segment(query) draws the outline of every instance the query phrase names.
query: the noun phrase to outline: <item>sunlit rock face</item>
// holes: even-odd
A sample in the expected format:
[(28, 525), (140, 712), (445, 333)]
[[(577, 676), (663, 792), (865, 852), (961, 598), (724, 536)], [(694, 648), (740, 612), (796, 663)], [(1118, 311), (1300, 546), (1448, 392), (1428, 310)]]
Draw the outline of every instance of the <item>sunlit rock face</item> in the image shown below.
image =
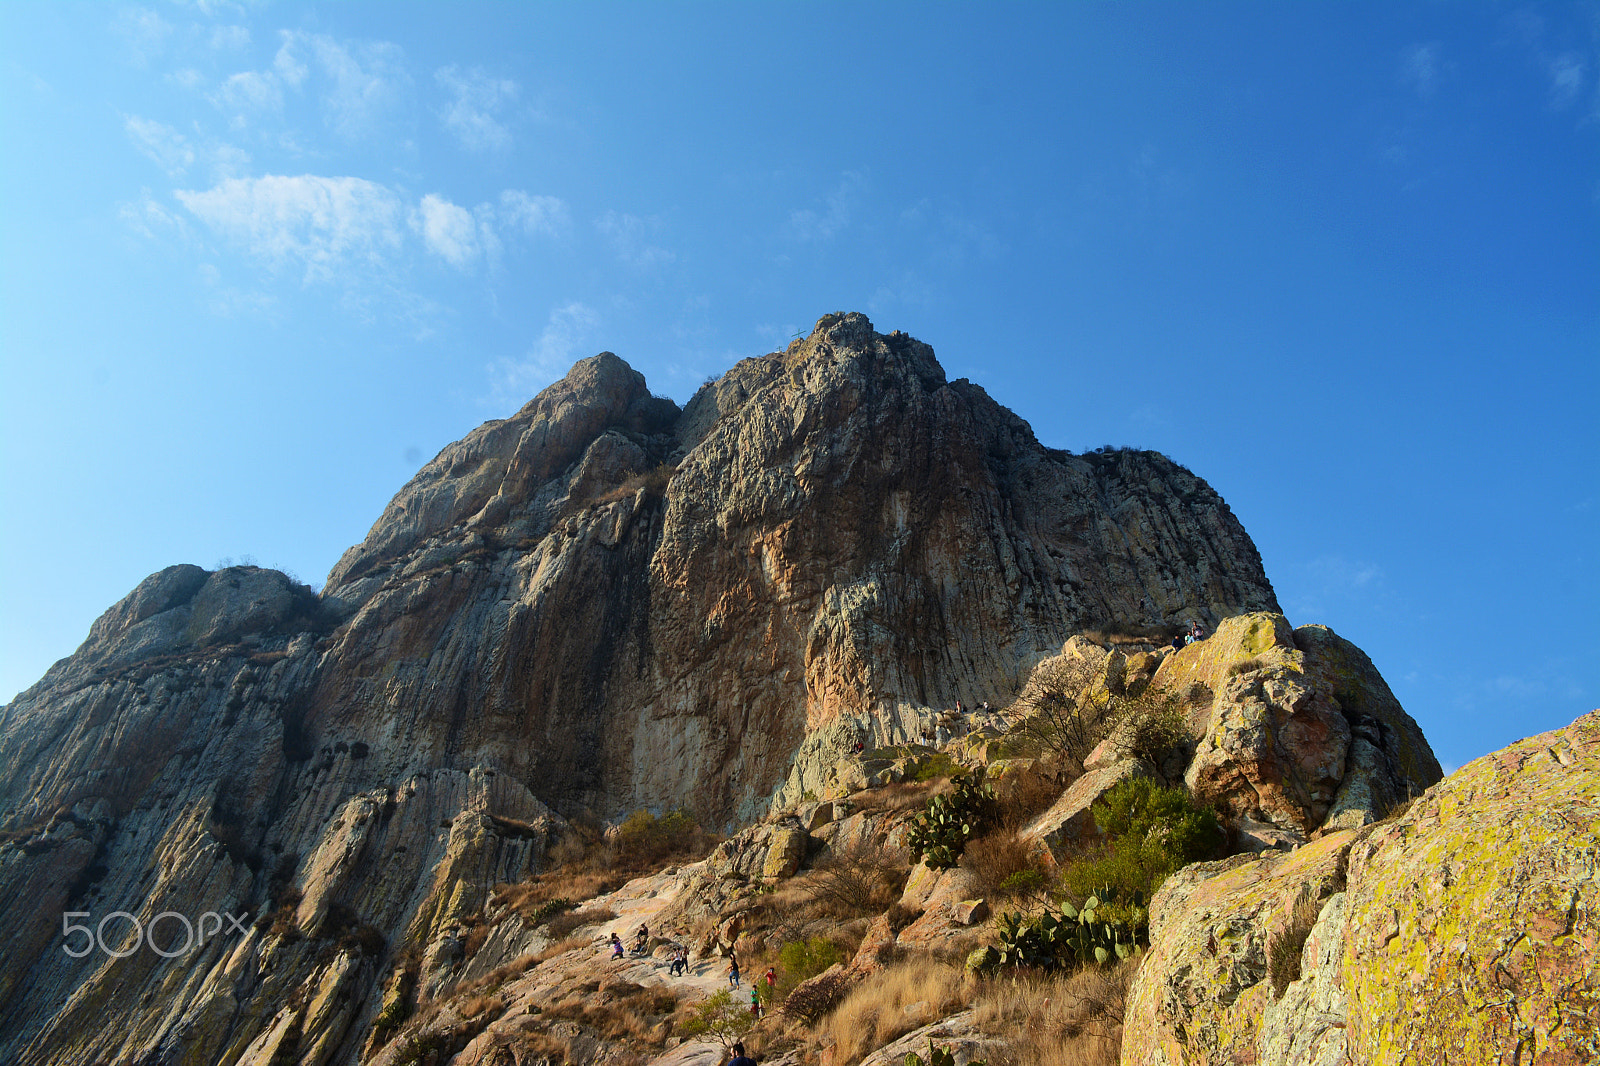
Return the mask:
[[(0, 891), (29, 903), (0, 913), (0, 1059), (27, 1063), (353, 1061), (379, 1004), (376, 984), (399, 942), (431, 943), (482, 906), (491, 885), (532, 871), (564, 817), (689, 806), (705, 823), (727, 827), (763, 812), (802, 752), (826, 760), (860, 737), (871, 743), (913, 738), (955, 700), (1001, 702), (1073, 632), (1099, 624), (1203, 621), (1277, 607), (1254, 546), (1222, 500), (1201, 479), (1154, 452), (1072, 454), (1042, 448), (1027, 425), (966, 380), (948, 381), (929, 346), (851, 314), (829, 316), (785, 351), (741, 362), (680, 409), (609, 352), (583, 361), (511, 418), (486, 424), (443, 451), (398, 493), (365, 540), (339, 560), (319, 597), (272, 570), (173, 567), (149, 578), (97, 622), (84, 646), (5, 708), (0, 723)], [(92, 923), (119, 909), (147, 925), (161, 913), (250, 915), (171, 959), (141, 944), (121, 958), (134, 927), (119, 917), (82, 959), (63, 951), (62, 912)], [(154, 938), (170, 951), (184, 930), (166, 917)]]
[(1575, 1063), (1596, 1061), (1600, 1044), (1600, 712), (1592, 712), (1568, 727), (1524, 740), (1469, 764), (1430, 788), (1396, 819), (1356, 828), (1333, 828), (1298, 850), (1186, 866), (1165, 883), (1151, 904), (1151, 949), (1139, 969), (1128, 1005), (1121, 1062), (1133, 1064), (1260, 1062), (1304, 1066), (1416, 1063)]

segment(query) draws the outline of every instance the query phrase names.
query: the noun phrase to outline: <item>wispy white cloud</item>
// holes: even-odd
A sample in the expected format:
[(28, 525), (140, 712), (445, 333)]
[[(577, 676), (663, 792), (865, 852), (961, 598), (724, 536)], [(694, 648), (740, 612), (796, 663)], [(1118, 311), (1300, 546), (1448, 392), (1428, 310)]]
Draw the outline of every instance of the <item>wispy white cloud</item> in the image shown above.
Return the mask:
[(561, 199), (552, 196), (530, 195), (522, 190), (508, 190), (502, 191), (499, 208), (500, 216), (504, 223), (517, 228), (529, 235), (543, 233), (554, 236), (559, 234), (569, 223), (567, 206)]
[(644, 268), (662, 265), (675, 261), (677, 257), (671, 250), (649, 242), (648, 236), (661, 227), (658, 220), (641, 218), (632, 214), (609, 211), (595, 220), (596, 229), (608, 239), (619, 258), (631, 266)]
[(436, 195), (425, 195), (410, 217), (412, 227), (422, 238), (427, 249), (459, 269), (466, 269), (476, 261), (482, 251), (478, 223), (470, 211)]
[(210, 97), (212, 103), (221, 109), (233, 112), (234, 126), (245, 125), (244, 111), (254, 114), (281, 112), (284, 98), (282, 83), (277, 75), (272, 72), (245, 71), (230, 75)]
[(251, 35), (248, 28), (238, 25), (213, 27), (208, 41), (213, 50), (238, 50), (248, 47), (251, 41)]
[(186, 220), (163, 205), (154, 198), (149, 189), (142, 189), (139, 201), (119, 204), (119, 218), (129, 229), (147, 239), (154, 240), (172, 236), (186, 236), (188, 231)]
[(161, 123), (135, 116), (127, 116), (124, 120), (124, 129), (136, 148), (173, 177), (181, 176), (195, 161), (195, 151), (184, 136), (172, 128)]
[(1586, 80), (1587, 66), (1579, 55), (1569, 52), (1551, 58), (1546, 62), (1550, 81), (1551, 104), (1558, 108), (1564, 108), (1578, 99)]
[(1445, 73), (1445, 64), (1441, 45), (1436, 41), (1409, 46), (1402, 52), (1399, 75), (1401, 82), (1415, 90), (1423, 98), (1433, 97)]
[[(497, 205), (487, 202), (470, 209), (432, 192), (409, 206), (401, 193), (384, 185), (356, 177), (328, 177), (319, 175), (244, 177), (229, 174), (209, 190), (179, 190), (174, 194), (180, 204), (221, 238), (278, 270), (291, 263), (303, 268), (305, 282), (354, 281), (354, 272), (379, 273), (398, 264), (409, 234), (417, 237), (423, 250), (466, 272), (485, 259), (493, 268), (502, 246), (502, 235), (554, 233), (566, 214), (565, 204), (557, 198), (506, 189)], [(234, 163), (248, 163), (248, 155), (223, 145), (209, 153), (214, 167), (221, 170)], [(143, 232), (157, 232), (147, 224)]]
[(399, 197), (381, 185), (355, 177), (289, 176), (270, 175), (257, 178), (230, 178), (205, 191), (179, 190), (174, 194), (181, 204), (219, 236), (278, 268), (293, 263), (303, 268), (305, 282), (333, 280), (351, 265), (371, 267), (384, 264), (401, 248), (403, 211)]
[(1297, 623), (1330, 621), (1329, 614), (1337, 608), (1355, 601), (1377, 606), (1393, 601), (1381, 567), (1369, 561), (1351, 559), (1341, 554), (1325, 554), (1293, 566), (1278, 586), (1290, 616)]
[(404, 68), (404, 54), (398, 45), (388, 42), (339, 42), (328, 36), (300, 34), (298, 39), (309, 47), (332, 83), (324, 95), (325, 117), (331, 128), (345, 137), (358, 138), (374, 133), (398, 104), (404, 87), (410, 79)]
[(551, 311), (539, 338), (520, 360), (501, 359), (490, 367), (493, 392), (489, 402), (498, 405), (512, 403), (520, 406), (542, 389), (563, 376), (574, 361), (580, 345), (586, 343), (600, 322), (600, 317), (591, 307), (575, 300)]
[(496, 115), (516, 101), (520, 90), (517, 83), (509, 79), (495, 78), (478, 69), (463, 72), (458, 66), (452, 65), (435, 71), (435, 80), (450, 97), (440, 113), (445, 127), (467, 148), (474, 151), (503, 150), (511, 145), (511, 131)]
[(835, 190), (826, 197), (819, 209), (804, 209), (792, 211), (788, 221), (788, 229), (791, 235), (803, 242), (817, 242), (829, 240), (849, 224), (855, 204), (865, 183), (864, 175), (854, 171), (844, 172)]
[(113, 31), (123, 38), (136, 65), (144, 67), (164, 52), (167, 40), (173, 32), (173, 27), (156, 12), (150, 9), (134, 7), (122, 10), (113, 21)]
[(245, 290), (225, 284), (217, 267), (209, 263), (202, 263), (199, 268), (199, 275), (210, 298), (211, 313), (224, 317), (268, 317), (279, 308), (277, 298), (270, 293), (257, 290)]
[(282, 110), (286, 94), (310, 88), (316, 75), (325, 124), (341, 136), (353, 140), (376, 134), (399, 110), (409, 82), (402, 49), (390, 42), (344, 42), (327, 35), (281, 30), (281, 42), (269, 69), (237, 72), (226, 78), (208, 98), (220, 109), (230, 113), (234, 127), (246, 126), (252, 116)]

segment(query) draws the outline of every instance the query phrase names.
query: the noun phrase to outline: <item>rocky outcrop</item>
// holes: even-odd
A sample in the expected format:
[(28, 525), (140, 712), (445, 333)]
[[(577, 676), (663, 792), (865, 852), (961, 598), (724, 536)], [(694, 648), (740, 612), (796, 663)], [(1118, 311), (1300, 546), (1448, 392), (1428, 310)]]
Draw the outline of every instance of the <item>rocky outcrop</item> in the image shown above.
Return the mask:
[(1197, 476), (1153, 452), (1072, 454), (1041, 448), (1028, 426), (967, 381), (948, 381), (929, 347), (902, 334), (877, 335), (862, 315), (831, 315), (787, 350), (740, 363), (680, 410), (609, 353), (585, 360), (511, 418), (487, 424), (443, 451), (400, 491), (364, 541), (339, 560), (320, 596), (267, 569), (173, 567), (149, 578), (96, 623), (83, 647), (0, 713), (0, 890), (92, 915), (248, 914), (248, 928), (176, 960), (142, 949), (123, 958), (58, 952), (56, 924), (15, 907), (0, 917), (10, 994), (0, 998), (0, 1059), (83, 1064), (106, 1058), (239, 1062), (297, 1055), (310, 1066), (351, 1060), (377, 1007), (379, 964), (401, 944), (429, 946), (482, 904), (493, 882), (531, 870), (563, 817), (685, 806), (719, 828), (752, 818), (812, 757), (831, 768), (861, 739), (870, 747), (919, 739), (956, 700), (1002, 702), (1070, 633), (1104, 622), (1148, 624), (1276, 607), (1256, 551), (1224, 502)]
[(1125, 760), (1090, 769), (1073, 782), (1055, 803), (1020, 832), (1019, 839), (1033, 846), (1052, 864), (1058, 864), (1073, 856), (1083, 854), (1091, 844), (1102, 842), (1103, 836), (1093, 817), (1093, 805), (1123, 781), (1150, 775), (1137, 761)]
[(1145, 1064), (1268, 1062), (1304, 1066), (1466, 1062), (1576, 1064), (1600, 1057), (1600, 716), (1594, 711), (1564, 730), (1539, 735), (1474, 762), (1425, 792), (1400, 818), (1355, 830), (1337, 829), (1287, 855), (1244, 856), (1180, 870), (1159, 892), (1151, 907), (1151, 949), (1136, 978), (1127, 1013), (1122, 1062)]
[(1196, 748), (1184, 781), (1197, 798), (1212, 804), (1253, 841), (1289, 846), (1304, 841), (1314, 830), (1367, 825), (1396, 802), (1415, 795), (1441, 778), (1440, 768), (1415, 722), (1407, 715), (1364, 653), (1323, 626), (1290, 627), (1283, 615), (1261, 612), (1226, 619), (1210, 638), (1188, 646), (1163, 659), (1151, 683), (1188, 698)]

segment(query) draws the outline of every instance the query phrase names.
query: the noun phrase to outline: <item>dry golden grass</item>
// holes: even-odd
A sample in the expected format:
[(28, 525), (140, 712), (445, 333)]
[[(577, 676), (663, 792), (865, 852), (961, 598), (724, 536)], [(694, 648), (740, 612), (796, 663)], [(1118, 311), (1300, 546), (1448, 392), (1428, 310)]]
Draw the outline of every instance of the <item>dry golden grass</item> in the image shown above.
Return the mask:
[(868, 812), (899, 813), (920, 807), (933, 795), (952, 790), (948, 778), (925, 782), (909, 781), (898, 782), (852, 794), (851, 800), (856, 810)]
[(991, 1066), (1116, 1066), (1120, 1057), (1123, 1014), (1127, 991), (1139, 964), (1136, 958), (1106, 968), (1088, 967), (1068, 975), (995, 978), (981, 983), (976, 994), (977, 1022), (981, 1029), (1008, 1041), (1005, 1054), (990, 1058)]
[(1324, 900), (1313, 892), (1302, 890), (1282, 922), (1269, 930), (1267, 948), (1269, 977), (1272, 985), (1274, 998), (1281, 998), (1288, 984), (1300, 978), (1304, 945), (1322, 910)]
[(624, 981), (611, 981), (591, 990), (586, 988), (566, 997), (543, 1011), (543, 1018), (572, 1020), (596, 1030), (604, 1039), (658, 1048), (664, 1047), (673, 1029), (673, 1016), (679, 1012), (679, 1002), (673, 993), (659, 987), (647, 988)]
[(465, 1019), (472, 1019), (481, 1014), (488, 1014), (491, 1018), (496, 1017), (505, 1010), (505, 1004), (499, 997), (490, 995), (473, 995), (462, 1001), (458, 1009), (460, 1016)]
[(826, 916), (841, 919), (860, 917), (881, 912), (898, 899), (910, 871), (909, 859), (904, 850), (858, 841), (847, 845), (834, 848), (811, 869), (793, 882), (805, 901)]
[(541, 963), (559, 955), (585, 948), (590, 945), (590, 937), (571, 937), (552, 944), (544, 949), (533, 957), (534, 963)]
[(459, 997), (476, 993), (491, 994), (513, 978), (535, 967), (541, 960), (535, 955), (525, 955), (498, 967), (481, 977), (455, 988), (454, 994)]
[[(983, 890), (983, 895), (991, 900), (1014, 897), (1040, 890), (1049, 883), (1050, 877), (1036, 858), (1031, 847), (1016, 837), (1014, 833), (1002, 829), (969, 842), (961, 855), (960, 865), (974, 874)], [(1026, 879), (1014, 876), (1031, 870), (1037, 875)]]
[(603, 907), (594, 907), (560, 914), (549, 920), (545, 927), (548, 935), (553, 940), (561, 938), (583, 926), (608, 922), (617, 918), (617, 913), (609, 908)]
[(870, 976), (848, 994), (836, 1009), (822, 1021), (817, 1031), (821, 1045), (834, 1044), (836, 1066), (852, 1066), (868, 1053), (898, 1037), (964, 1008), (971, 992), (971, 981), (960, 968), (925, 956), (911, 959)]
[(614, 871), (562, 867), (516, 884), (499, 884), (494, 891), (490, 905), (509, 907), (524, 918), (531, 918), (541, 905), (552, 899), (564, 899), (577, 903), (614, 890), (626, 882), (626, 877)]

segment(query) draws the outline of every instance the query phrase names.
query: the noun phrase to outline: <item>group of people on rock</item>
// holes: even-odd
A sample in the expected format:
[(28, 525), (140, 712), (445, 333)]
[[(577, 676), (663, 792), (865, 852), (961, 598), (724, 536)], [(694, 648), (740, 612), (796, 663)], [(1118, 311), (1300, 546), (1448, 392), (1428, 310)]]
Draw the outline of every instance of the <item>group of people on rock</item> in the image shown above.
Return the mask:
[[(764, 1013), (762, 981), (765, 981), (766, 995), (770, 996), (775, 988), (777, 977), (775, 967), (769, 966), (763, 975), (750, 989), (750, 1010), (754, 1019), (759, 1020)], [(676, 977), (686, 975), (689, 961), (689, 950), (680, 943), (673, 949), (668, 972)], [(740, 988), (742, 974), (736, 951), (729, 949), (726, 973), (731, 988)], [(649, 936), (648, 926), (642, 922), (635, 934), (636, 940), (633, 954), (642, 956), (647, 952)], [(754, 1066), (754, 1061), (746, 1057), (742, 1043), (733, 1045), (733, 1056), (726, 1066)], [(612, 931), (609, 940), (612, 960), (619, 960), (625, 958), (624, 945), (619, 933)]]

